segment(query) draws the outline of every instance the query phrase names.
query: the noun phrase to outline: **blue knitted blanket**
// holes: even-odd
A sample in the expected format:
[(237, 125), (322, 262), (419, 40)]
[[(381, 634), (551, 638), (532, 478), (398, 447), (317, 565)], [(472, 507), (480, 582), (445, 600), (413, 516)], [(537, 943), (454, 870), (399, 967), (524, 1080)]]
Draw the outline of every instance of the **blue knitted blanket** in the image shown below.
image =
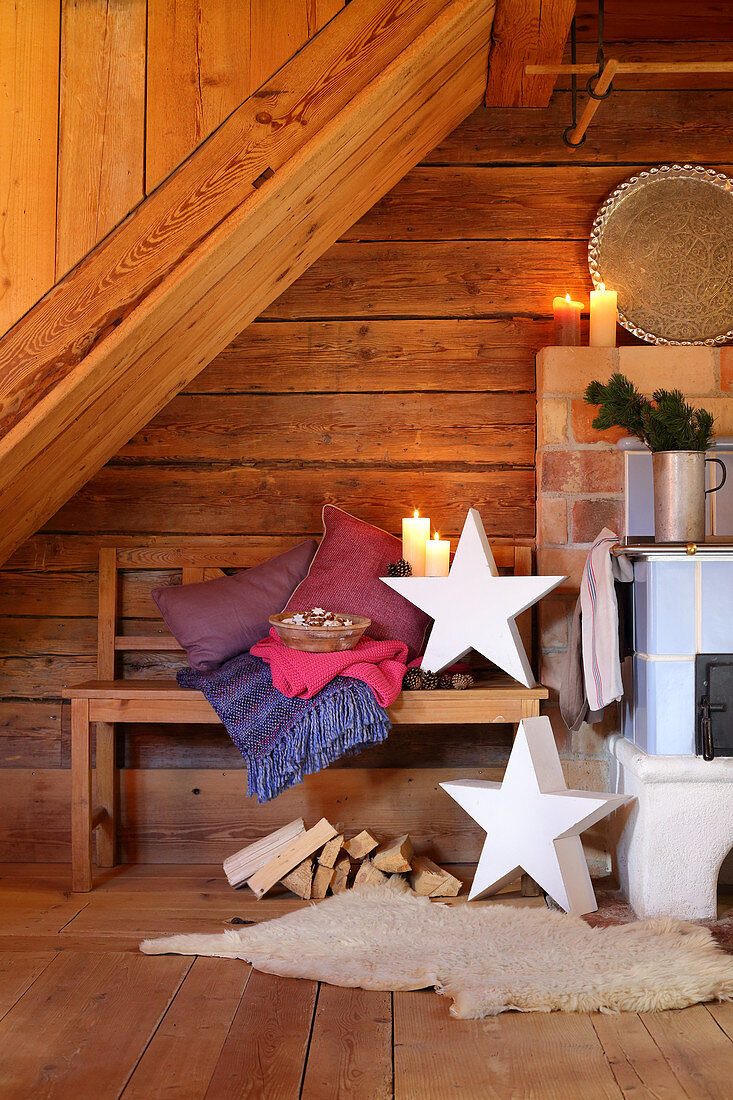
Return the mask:
[(213, 672), (199, 672), (188, 667), (178, 671), (177, 680), (181, 687), (200, 690), (211, 704), (247, 764), (248, 794), (257, 796), (258, 803), (267, 802), (311, 773), (326, 767), (341, 756), (358, 752), (368, 745), (384, 741), (391, 727), (385, 710), (379, 706), (368, 686), (356, 678), (337, 677), (311, 699), (288, 698), (273, 687), (269, 666), (259, 657), (243, 654), (232, 659)]

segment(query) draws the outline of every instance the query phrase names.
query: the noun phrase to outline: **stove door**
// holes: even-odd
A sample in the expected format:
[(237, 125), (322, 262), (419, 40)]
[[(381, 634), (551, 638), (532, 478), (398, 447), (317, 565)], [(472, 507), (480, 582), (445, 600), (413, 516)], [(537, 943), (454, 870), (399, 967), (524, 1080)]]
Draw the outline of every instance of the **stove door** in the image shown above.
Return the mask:
[(733, 756), (733, 654), (699, 654), (696, 658), (696, 751), (706, 759)]

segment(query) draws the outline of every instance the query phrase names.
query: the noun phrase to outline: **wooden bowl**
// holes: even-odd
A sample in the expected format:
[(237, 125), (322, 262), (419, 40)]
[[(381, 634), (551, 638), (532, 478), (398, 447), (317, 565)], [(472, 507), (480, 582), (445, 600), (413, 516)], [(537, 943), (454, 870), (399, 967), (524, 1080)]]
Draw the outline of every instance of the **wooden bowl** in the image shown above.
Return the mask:
[(371, 623), (367, 617), (340, 612), (336, 613), (352, 620), (352, 626), (334, 628), (312, 627), (299, 624), (284, 624), (282, 619), (292, 617), (293, 611), (270, 616), (269, 621), (285, 645), (296, 650), (311, 652), (335, 652), (353, 649)]

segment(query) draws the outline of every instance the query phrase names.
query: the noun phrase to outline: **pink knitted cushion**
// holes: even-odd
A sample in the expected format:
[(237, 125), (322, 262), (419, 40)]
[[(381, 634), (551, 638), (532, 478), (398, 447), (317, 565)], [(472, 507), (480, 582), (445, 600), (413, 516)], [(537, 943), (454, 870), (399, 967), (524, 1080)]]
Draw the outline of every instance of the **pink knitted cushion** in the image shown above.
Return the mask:
[(410, 660), (422, 652), (427, 629), (432, 620), (403, 597), (384, 584), (379, 578), (387, 575), (387, 566), (401, 557), (401, 541), (389, 533), (356, 518), (334, 505), (325, 505), (322, 512), (324, 535), (306, 577), (294, 591), (286, 607), (285, 611), (300, 611), (319, 606), (327, 610), (344, 611), (367, 616), (373, 621), (366, 635), (378, 640), (397, 640), (406, 643)]

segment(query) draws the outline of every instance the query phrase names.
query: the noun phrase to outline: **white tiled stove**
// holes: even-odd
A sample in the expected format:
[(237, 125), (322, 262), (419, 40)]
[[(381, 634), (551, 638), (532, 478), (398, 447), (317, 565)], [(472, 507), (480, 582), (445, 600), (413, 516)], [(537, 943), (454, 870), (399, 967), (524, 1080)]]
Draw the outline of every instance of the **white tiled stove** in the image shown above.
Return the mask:
[[(711, 455), (723, 459), (729, 475), (723, 491), (708, 496), (706, 545), (693, 554), (654, 547), (652, 456), (635, 441), (624, 440), (626, 538), (636, 543), (651, 540), (641, 553), (634, 555), (634, 661), (625, 663), (626, 695), (623, 706), (623, 735), (611, 737), (610, 748), (618, 791), (635, 797), (630, 811), (615, 815), (615, 864), (621, 885), (639, 917), (671, 916), (690, 919), (712, 919), (716, 916), (718, 873), (731, 864), (733, 843), (733, 756), (718, 756), (709, 761), (696, 754), (697, 701), (695, 662), (697, 654), (733, 655), (733, 440), (720, 440)], [(719, 470), (708, 466), (709, 486), (718, 482)]]
[(639, 918), (670, 916), (691, 919), (714, 919), (717, 909), (717, 883), (720, 870), (733, 845), (733, 755), (707, 760), (696, 754), (697, 701), (695, 663), (697, 654), (733, 655), (733, 543), (714, 547), (708, 543), (692, 555), (680, 550), (646, 548), (634, 554), (634, 642), (633, 673), (624, 702), (623, 736), (612, 737), (610, 747), (615, 769), (617, 791), (635, 797), (627, 818), (616, 815), (616, 868), (622, 887)]
[(656, 554), (651, 550), (634, 563), (634, 634), (633, 681), (624, 704), (624, 735), (647, 754), (695, 755), (695, 658), (698, 653), (719, 654), (733, 653), (733, 551), (712, 555)]

